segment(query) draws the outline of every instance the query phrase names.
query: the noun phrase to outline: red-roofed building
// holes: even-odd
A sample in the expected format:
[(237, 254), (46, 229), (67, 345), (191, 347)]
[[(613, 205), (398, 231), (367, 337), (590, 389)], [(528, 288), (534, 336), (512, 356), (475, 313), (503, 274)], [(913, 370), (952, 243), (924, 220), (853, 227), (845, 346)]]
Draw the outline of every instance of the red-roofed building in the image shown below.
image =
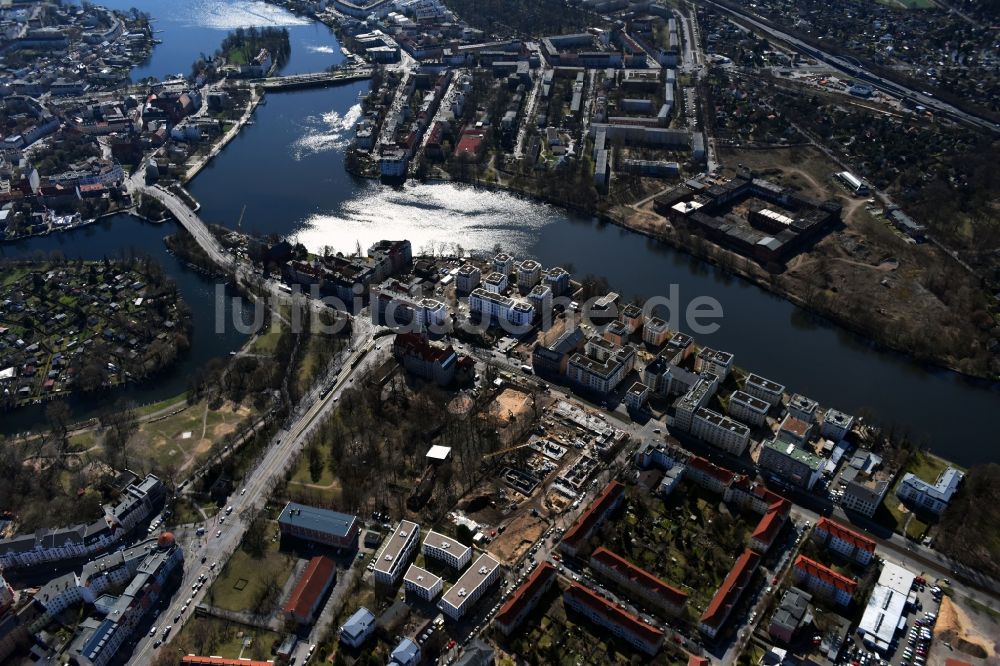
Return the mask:
[(710, 663), (709, 659), (701, 656), (690, 655), (686, 666), (708, 666)]
[(181, 657), (181, 664), (222, 666), (272, 666), (274, 662), (257, 660), (225, 658), (216, 656), (201, 656), (190, 654)]
[(543, 561), (523, 584), (517, 588), (510, 598), (506, 601), (495, 617), (496, 626), (505, 635), (509, 636), (532, 611), (545, 593), (549, 590), (556, 579), (556, 569), (550, 563)]
[(722, 584), (716, 592), (700, 620), (699, 627), (700, 631), (710, 638), (715, 638), (720, 632), (748, 586), (762, 556), (747, 548), (738, 559)]
[(470, 128), (463, 131), (461, 135), (455, 150), (455, 156), (460, 159), (477, 160), (481, 154), (485, 146), (485, 134), (483, 130)]
[(843, 606), (849, 605), (853, 597), (857, 585), (855, 581), (839, 574), (835, 571), (807, 557), (800, 555), (795, 561), (793, 571), (795, 581), (811, 592), (828, 598)]
[(832, 550), (863, 565), (867, 565), (873, 559), (876, 545), (875, 541), (834, 521), (822, 517), (816, 524), (813, 534), (814, 540)]
[(613, 479), (565, 534), (560, 544), (560, 549), (567, 555), (574, 556), (585, 543), (595, 529), (615, 510), (622, 504), (625, 494), (624, 485)]
[(685, 472), (685, 476), (707, 490), (723, 495), (733, 482), (737, 475), (732, 471), (714, 464), (704, 458), (697, 456), (693, 456), (688, 460)]
[(764, 514), (777, 502), (783, 499), (780, 495), (768, 489), (764, 484), (756, 482), (746, 476), (739, 476), (731, 486), (725, 499), (745, 509), (751, 510), (759, 514)]
[(778, 498), (766, 512), (756, 527), (750, 538), (750, 548), (763, 554), (768, 551), (785, 523), (790, 512), (791, 503), (782, 498)]
[(288, 601), (282, 609), (287, 619), (292, 619), (301, 624), (310, 624), (324, 597), (329, 589), (334, 583), (336, 575), (336, 566), (333, 560), (325, 556), (315, 556), (309, 563), (294, 589)]
[(635, 595), (675, 616), (680, 614), (686, 604), (688, 595), (670, 585), (643, 569), (605, 548), (601, 547), (594, 551), (590, 559), (591, 568)]
[(661, 649), (664, 639), (663, 632), (642, 622), (639, 618), (619, 608), (578, 583), (574, 583), (563, 594), (564, 605), (576, 611), (648, 655), (654, 655)]

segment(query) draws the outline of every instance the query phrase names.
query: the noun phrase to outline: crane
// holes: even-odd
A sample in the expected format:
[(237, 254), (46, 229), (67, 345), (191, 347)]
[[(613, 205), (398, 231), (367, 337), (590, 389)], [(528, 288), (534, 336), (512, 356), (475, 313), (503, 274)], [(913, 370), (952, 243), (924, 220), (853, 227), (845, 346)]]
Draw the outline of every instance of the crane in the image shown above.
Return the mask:
[(240, 231), (242, 222), (243, 221), (246, 209), (246, 204), (244, 204), (242, 208), (240, 216), (237, 223), (237, 231)]

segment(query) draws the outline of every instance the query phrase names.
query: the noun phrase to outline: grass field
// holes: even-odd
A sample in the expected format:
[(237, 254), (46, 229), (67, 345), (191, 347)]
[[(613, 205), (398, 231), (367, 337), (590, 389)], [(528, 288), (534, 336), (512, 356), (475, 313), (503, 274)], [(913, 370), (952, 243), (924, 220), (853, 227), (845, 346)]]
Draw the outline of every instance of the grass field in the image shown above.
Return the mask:
[(209, 409), (206, 401), (201, 401), (179, 413), (160, 420), (141, 424), (130, 445), (155, 469), (170, 467), (182, 471), (206, 456), (225, 435), (236, 432), (241, 424), (252, 417), (254, 411), (248, 406), (237, 406), (229, 401), (217, 410)]
[[(277, 633), (248, 627), (212, 617), (202, 617), (194, 621), (186, 622), (177, 638), (171, 646), (176, 646), (184, 653), (209, 654), (234, 659), (240, 656), (262, 660), (270, 655), (271, 645), (280, 638)], [(250, 645), (244, 645), (248, 640)]]
[(310, 473), (307, 453), (304, 451), (299, 457), (292, 477), (288, 485), (289, 493), (297, 496), (301, 496), (305, 499), (327, 505), (335, 504), (340, 499), (340, 484), (330, 469), (329, 464), (324, 464), (321, 476), (318, 480), (314, 481)]
[(156, 402), (141, 406), (136, 408), (136, 416), (141, 417), (172, 406), (179, 406), (186, 400), (186, 392), (181, 394)]
[[(275, 583), (280, 588), (286, 582), (294, 567), (294, 558), (279, 551), (279, 541), (266, 540), (267, 547), (262, 558), (254, 558), (241, 548), (235, 551), (209, 592), (210, 604), (230, 611), (257, 611), (261, 599), (267, 596), (267, 587)], [(268, 521), (267, 534), (276, 533), (278, 528), (276, 522)]]

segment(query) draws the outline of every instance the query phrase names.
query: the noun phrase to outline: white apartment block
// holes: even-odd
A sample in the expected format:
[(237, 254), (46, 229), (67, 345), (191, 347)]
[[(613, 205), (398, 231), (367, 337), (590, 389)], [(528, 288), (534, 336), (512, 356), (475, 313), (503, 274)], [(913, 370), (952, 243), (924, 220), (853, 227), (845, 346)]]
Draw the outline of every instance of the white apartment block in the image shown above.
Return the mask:
[(456, 289), (460, 292), (465, 293), (469, 293), (480, 285), (482, 275), (479, 268), (471, 264), (465, 264), (459, 268), (456, 277)]
[(770, 405), (765, 401), (755, 397), (743, 391), (737, 390), (731, 394), (728, 406), (728, 412), (730, 416), (744, 423), (756, 426), (763, 426), (766, 422), (766, 418)]
[(375, 561), (374, 576), (376, 582), (390, 586), (395, 585), (414, 552), (419, 542), (420, 527), (415, 523), (403, 520), (399, 524), (393, 533), (385, 542)]
[(415, 565), (411, 564), (404, 575), (404, 588), (425, 601), (430, 602), (440, 594), (443, 588), (443, 582), (441, 577), (436, 576), (428, 571)]
[(517, 283), (519, 288), (529, 290), (540, 283), (542, 267), (540, 263), (532, 259), (526, 259), (517, 266)]
[(511, 274), (514, 269), (514, 258), (512, 255), (505, 253), (500, 253), (495, 256), (493, 260), (493, 267), (495, 271), (506, 276)]
[(854, 423), (854, 417), (830, 408), (824, 416), (821, 426), (821, 432), (822, 436), (833, 441), (835, 443), (839, 442), (845, 438), (852, 428)]
[(738, 457), (745, 451), (749, 443), (749, 428), (742, 424), (707, 408), (700, 408), (695, 413), (692, 420), (691, 434)]
[(471, 312), (489, 320), (509, 322), (517, 326), (530, 326), (534, 317), (534, 307), (529, 303), (515, 300), (502, 295), (493, 293), (481, 288), (476, 288), (469, 296), (469, 306)]
[(897, 496), (902, 500), (923, 509), (939, 515), (946, 509), (964, 477), (964, 473), (953, 467), (947, 467), (933, 485), (911, 473), (905, 473), (896, 491)]
[(507, 290), (509, 283), (507, 275), (499, 272), (493, 272), (486, 276), (482, 283), (486, 290), (495, 294), (499, 294)]
[(423, 542), (421, 551), (424, 556), (438, 560), (457, 570), (461, 570), (471, 561), (472, 549), (452, 538), (431, 530), (427, 534)]
[(713, 375), (707, 375), (698, 379), (695, 383), (677, 402), (674, 425), (686, 431), (691, 431), (695, 413), (705, 405), (714, 394), (718, 383), (717, 377)]
[(766, 402), (772, 407), (780, 403), (785, 390), (784, 386), (760, 376), (756, 374), (751, 373), (745, 381), (743, 390), (750, 395)]
[(706, 347), (699, 352), (696, 358), (695, 369), (699, 372), (710, 372), (720, 378), (720, 381), (724, 381), (728, 376), (733, 366), (734, 358), (733, 354), (727, 352), (715, 350)]
[(501, 575), (500, 563), (488, 554), (484, 553), (476, 560), (444, 595), (438, 603), (438, 608), (452, 620), (458, 621), (471, 609), (487, 590)]
[(610, 357), (603, 361), (596, 360), (577, 352), (570, 358), (567, 368), (567, 378), (572, 382), (584, 387), (602, 394), (610, 393), (618, 386), (626, 374), (625, 365), (614, 357)]
[(794, 394), (791, 398), (788, 404), (788, 411), (793, 417), (810, 424), (815, 423), (816, 419), (816, 413), (818, 406), (817, 402), (805, 396), (798, 394)]

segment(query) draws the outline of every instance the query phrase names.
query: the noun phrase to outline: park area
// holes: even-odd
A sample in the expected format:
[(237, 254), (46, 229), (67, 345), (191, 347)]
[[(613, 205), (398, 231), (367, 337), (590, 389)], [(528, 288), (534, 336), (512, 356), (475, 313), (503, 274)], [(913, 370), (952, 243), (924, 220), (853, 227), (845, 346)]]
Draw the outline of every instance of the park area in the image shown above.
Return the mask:
[(709, 494), (693, 484), (685, 482), (666, 500), (650, 493), (638, 486), (628, 488), (628, 510), (622, 519), (611, 524), (616, 533), (605, 545), (637, 565), (689, 594), (687, 609), (690, 620), (696, 623), (746, 545), (753, 526), (739, 514), (731, 512), (718, 495)]
[(270, 657), (280, 637), (275, 632), (253, 628), (213, 617), (201, 617), (195, 622), (186, 622), (177, 637), (171, 644), (171, 648), (175, 647), (183, 654), (215, 655), (232, 659), (243, 658), (262, 660)]
[(296, 557), (279, 551), (280, 539), (269, 538), (278, 534), (277, 522), (268, 520), (265, 524), (262, 553), (258, 556), (248, 551), (245, 544), (235, 551), (208, 592), (205, 603), (227, 611), (251, 613), (257, 615), (267, 615), (274, 609), (283, 588), (294, 571), (296, 564)]

